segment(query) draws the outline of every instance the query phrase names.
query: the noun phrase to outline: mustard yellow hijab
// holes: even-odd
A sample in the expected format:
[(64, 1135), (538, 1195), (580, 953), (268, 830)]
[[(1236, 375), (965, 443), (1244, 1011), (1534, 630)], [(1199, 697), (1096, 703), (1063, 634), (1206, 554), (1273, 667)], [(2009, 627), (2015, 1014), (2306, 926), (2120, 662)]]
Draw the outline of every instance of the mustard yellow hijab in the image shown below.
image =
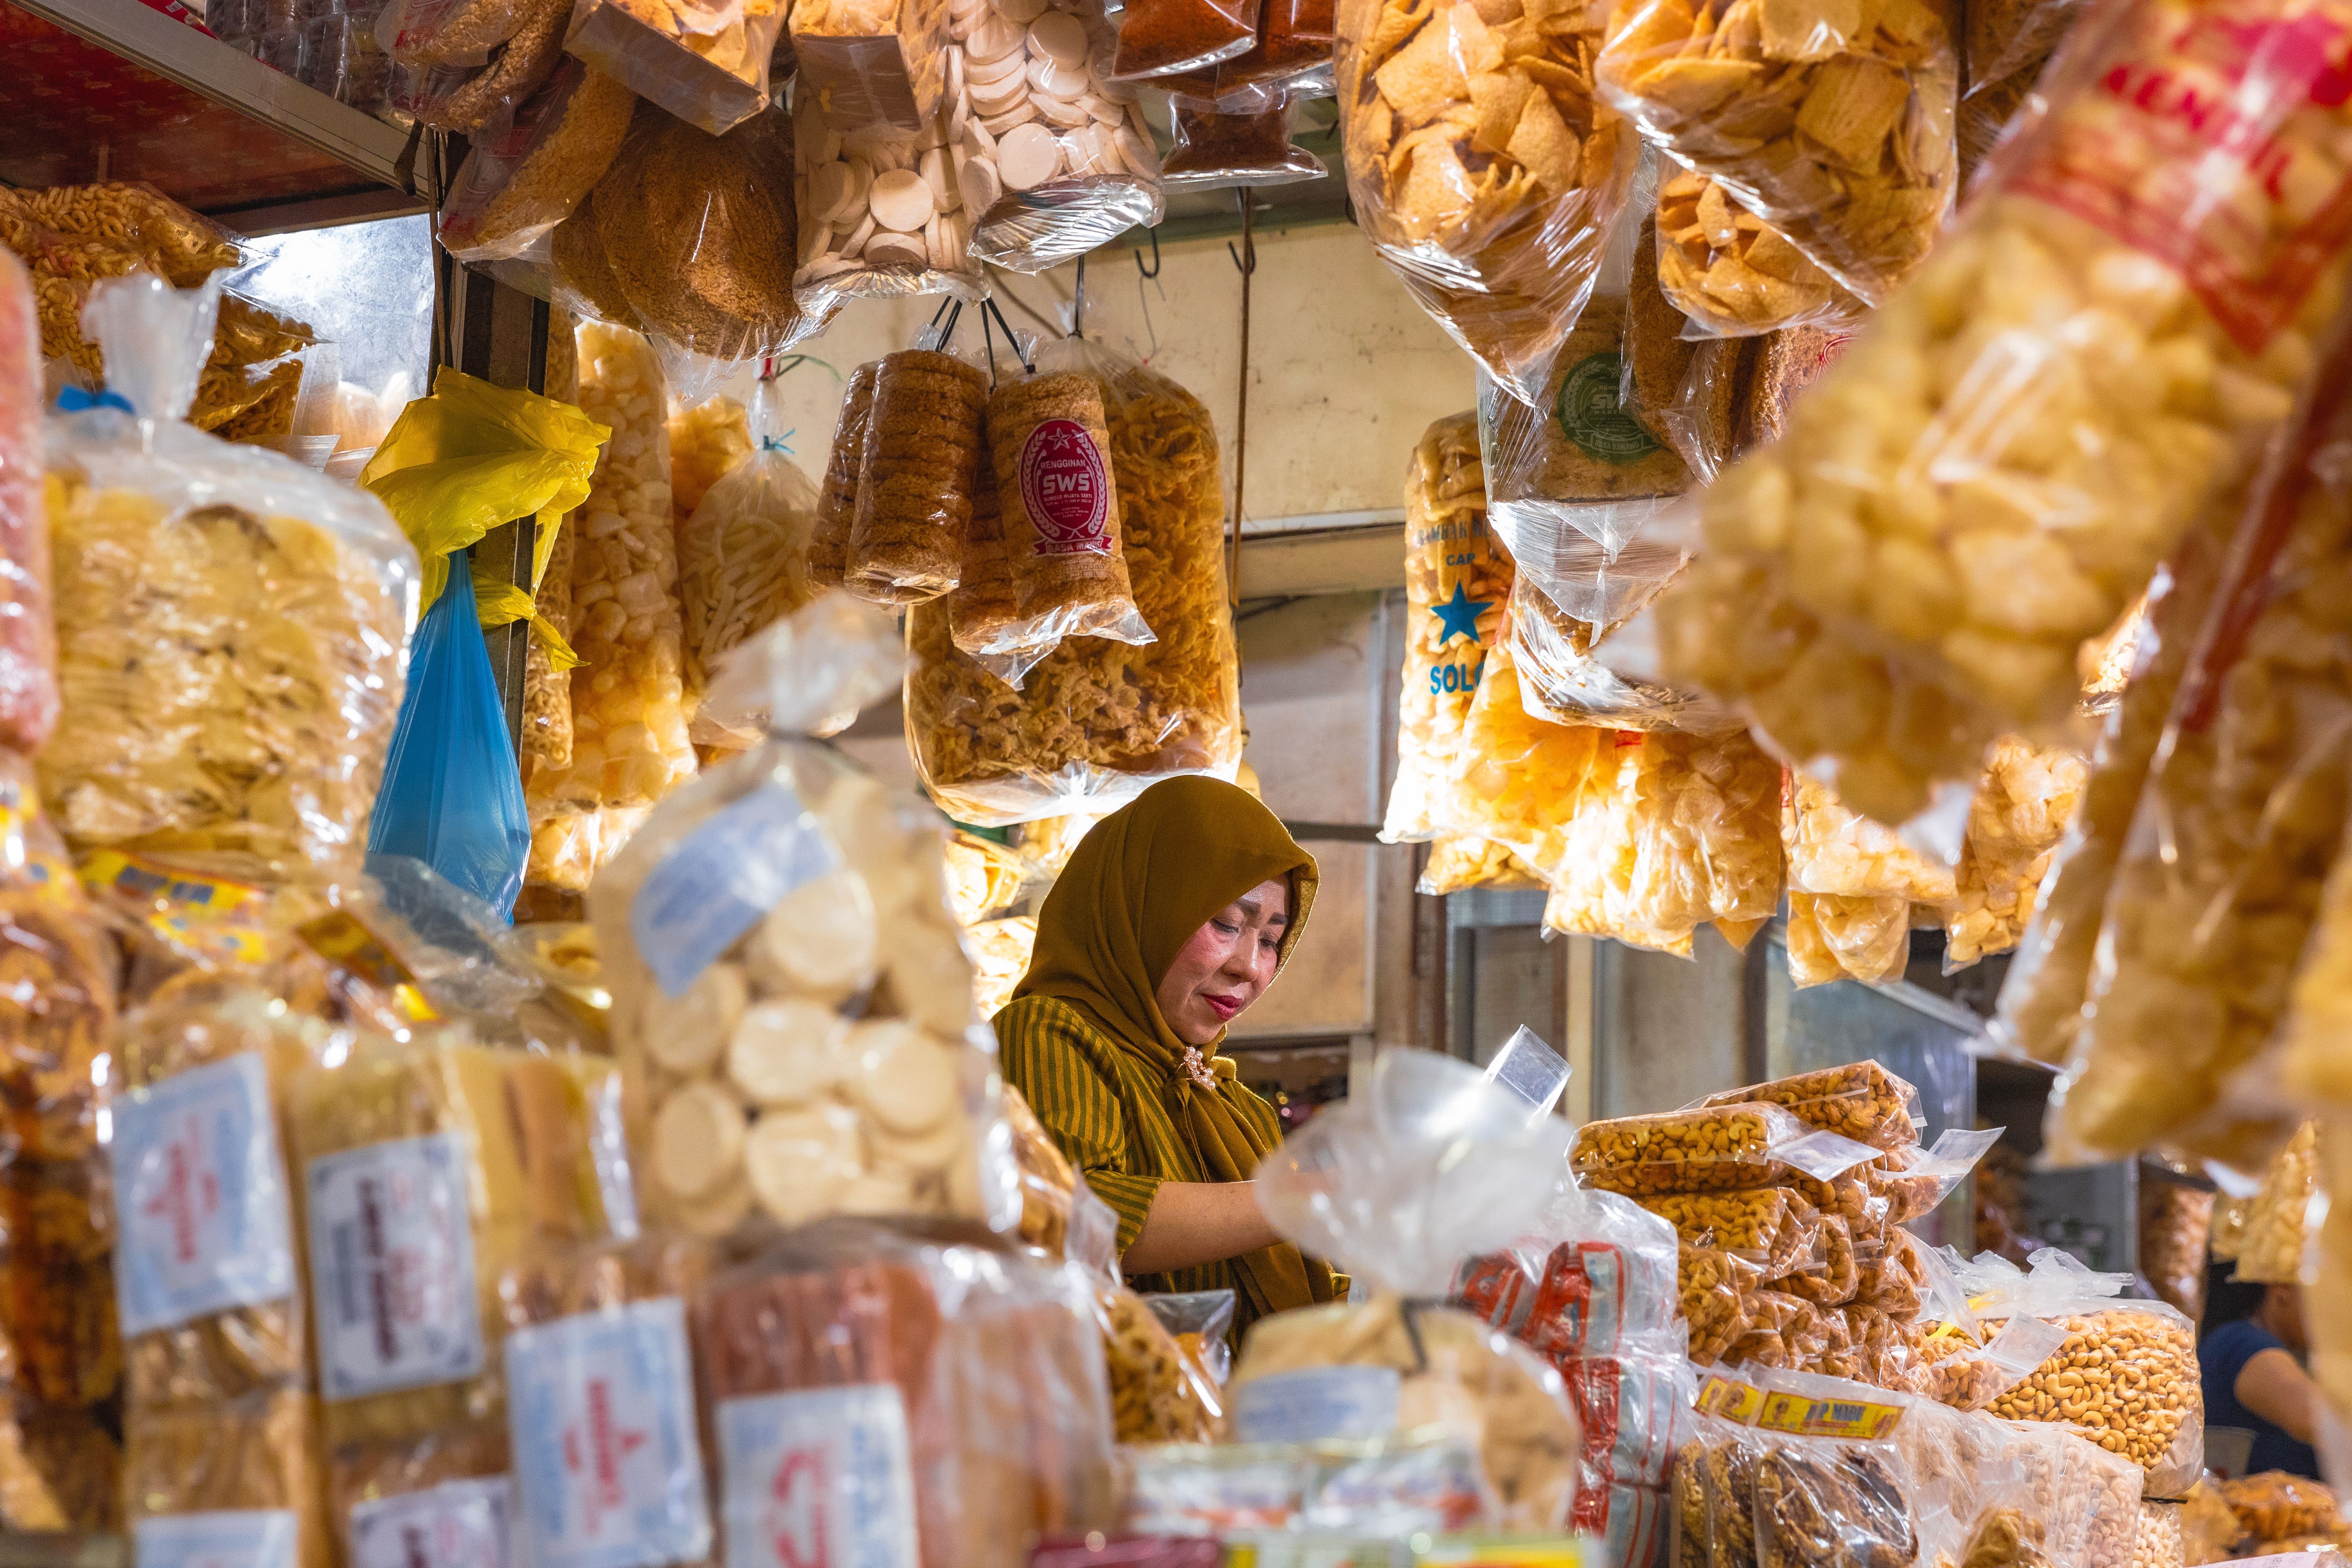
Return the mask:
[[(1260, 883), (1286, 877), (1293, 889), (1291, 917), (1279, 944), (1277, 976), (1305, 928), (1319, 877), (1317, 866), (1263, 804), (1239, 787), (1202, 775), (1163, 781), (1094, 826), (1083, 838), (1042, 907), (1032, 964), (1013, 994), (1054, 996), (1079, 1008), (1161, 1079), (1164, 1104), (1213, 1181), (1247, 1181), (1271, 1146), (1239, 1111), (1242, 1087), (1230, 1057), (1212, 1056), (1214, 1089), (1202, 1086), (1186, 1065), (1187, 1046), (1164, 1019), (1156, 999), (1156, 985), (1187, 942), (1216, 912)], [(1286, 1241), (1230, 1261), (1237, 1281), (1259, 1315), (1333, 1299), (1331, 1271)]]

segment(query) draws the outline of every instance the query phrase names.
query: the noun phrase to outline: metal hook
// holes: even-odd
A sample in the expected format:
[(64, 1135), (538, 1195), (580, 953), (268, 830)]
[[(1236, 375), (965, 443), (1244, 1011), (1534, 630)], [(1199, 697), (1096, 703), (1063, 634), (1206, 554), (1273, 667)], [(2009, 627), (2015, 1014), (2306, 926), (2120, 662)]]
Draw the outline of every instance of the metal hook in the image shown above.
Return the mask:
[(1255, 250), (1252, 218), (1253, 207), (1249, 190), (1245, 187), (1235, 190), (1235, 195), (1242, 220), (1242, 249), (1237, 253), (1232, 241), (1228, 241), (1227, 247), (1236, 268), (1245, 276), (1254, 274), (1257, 260)]
[(1003, 316), (1000, 306), (992, 298), (983, 301), (983, 310), (994, 314), (998, 327), (1002, 331), (1015, 356), (1026, 374), (1034, 374), (1034, 365), (1022, 351), (1013, 330)]
[(1086, 257), (1082, 254), (1077, 258), (1073, 301), (1072, 325), (1069, 335), (1074, 339), (1083, 339), (1083, 316), (1085, 304)]
[(1131, 253), (1140, 277), (1149, 279), (1155, 279), (1160, 276), (1161, 265), (1158, 227), (1155, 224), (1149, 231), (1153, 258), (1152, 266), (1147, 270), (1143, 266), (1140, 247)]

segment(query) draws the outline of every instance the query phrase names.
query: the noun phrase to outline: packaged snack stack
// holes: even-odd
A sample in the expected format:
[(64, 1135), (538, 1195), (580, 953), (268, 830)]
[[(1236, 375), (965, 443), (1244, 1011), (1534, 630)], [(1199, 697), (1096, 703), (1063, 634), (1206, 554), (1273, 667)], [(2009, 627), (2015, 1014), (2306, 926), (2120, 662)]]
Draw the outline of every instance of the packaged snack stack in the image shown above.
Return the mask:
[[(1471, 1312), (1420, 1303), (1446, 1292), (1464, 1257), (1490, 1250), (1533, 1228), (1561, 1156), (1567, 1129), (1463, 1064), (1419, 1051), (1381, 1055), (1365, 1086), (1345, 1104), (1324, 1110), (1259, 1168), (1259, 1196), (1279, 1232), (1375, 1289), (1369, 1304), (1329, 1304), (1277, 1313), (1252, 1325), (1233, 1373), (1233, 1436), (1243, 1443), (1339, 1436), (1381, 1438), (1386, 1425), (1465, 1447), (1482, 1479), (1474, 1493), (1491, 1500), (1480, 1522), (1514, 1530), (1559, 1531), (1576, 1500), (1580, 1433), (1558, 1371)], [(1372, 1379), (1396, 1389), (1395, 1404), (1368, 1429), (1345, 1392)]]
[(810, 579), (817, 588), (839, 586), (844, 581), (857, 500), (859, 482), (879, 360), (857, 366), (848, 377), (820, 489), (810, 553)]
[(844, 582), (851, 592), (881, 604), (914, 604), (938, 597), (956, 586), (971, 515), (971, 495), (983, 479), (978, 469), (984, 405), (991, 400), (987, 374), (950, 354), (914, 348), (884, 357), (876, 372)]
[[(1782, 437), (1728, 471), (1706, 495), (1701, 560), (1660, 602), (1667, 671), (1739, 704), (1777, 751), (1832, 785), (1852, 807), (1891, 826), (1914, 816), (1938, 784), (1973, 784), (1988, 746), (2005, 733), (2044, 743), (2062, 738), (2078, 699), (2077, 648), (2118, 623), (2163, 559), (2210, 512), (2235, 513), (2265, 446), (2286, 424), (2305, 386), (2326, 384), (2319, 342), (2342, 298), (2342, 238), (2302, 239), (2312, 205), (2271, 180), (2251, 150), (2287, 124), (2331, 123), (2348, 111), (2315, 87), (2282, 88), (2227, 51), (2213, 90), (2249, 133), (2220, 164), (2207, 138), (2151, 99), (2115, 99), (2109, 81), (2205, 68), (2199, 16), (2168, 0), (2145, 0), (2120, 10), (2042, 88), (2042, 107), (1968, 216), (1793, 411)], [(1914, 171), (1948, 187), (1948, 132), (1927, 91), (1948, 94), (1948, 51), (1941, 13), (1923, 5), (1879, 16), (1874, 34), (1774, 80), (1791, 84), (1796, 131), (1842, 161), (1861, 153), (1873, 174), (1853, 181), (1800, 153), (1770, 169), (1825, 178), (1824, 220), (1868, 212), (1868, 237), (1918, 235), (1921, 245), (1869, 246), (1893, 261), (1922, 250), (1944, 202)], [(1744, 28), (1713, 36), (1721, 58), (1681, 52), (1695, 35), (1676, 0), (1659, 0), (1613, 37), (1599, 68), (1605, 91), (1647, 97), (1660, 114), (1749, 102), (1686, 89), (1699, 72), (1762, 73)], [(2231, 36), (2259, 40), (2305, 15), (2257, 0), (2231, 17)], [(2236, 190), (2252, 216), (2223, 240), (2202, 216), (2219, 209), (2178, 192)], [(1799, 229), (1790, 237), (1868, 298), (1874, 282)], [(2341, 184), (2332, 153), (2312, 153), (2309, 202)], [(1867, 142), (1907, 138), (1911, 149), (1890, 165)], [(1757, 47), (1808, 52), (1763, 30)], [(2201, 1095), (2195, 1072), (2172, 1079)]]

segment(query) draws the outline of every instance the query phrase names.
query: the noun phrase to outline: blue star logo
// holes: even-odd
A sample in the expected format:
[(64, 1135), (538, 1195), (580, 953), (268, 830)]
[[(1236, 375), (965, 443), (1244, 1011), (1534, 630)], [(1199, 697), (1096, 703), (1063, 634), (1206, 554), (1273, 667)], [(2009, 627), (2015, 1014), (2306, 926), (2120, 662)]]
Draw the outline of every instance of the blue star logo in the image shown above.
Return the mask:
[(1439, 645), (1442, 649), (1455, 635), (1466, 636), (1475, 645), (1480, 642), (1476, 623), (1481, 613), (1495, 602), (1468, 600), (1463, 584), (1456, 582), (1451, 599), (1430, 605), (1431, 612), (1438, 617), (1444, 627)]

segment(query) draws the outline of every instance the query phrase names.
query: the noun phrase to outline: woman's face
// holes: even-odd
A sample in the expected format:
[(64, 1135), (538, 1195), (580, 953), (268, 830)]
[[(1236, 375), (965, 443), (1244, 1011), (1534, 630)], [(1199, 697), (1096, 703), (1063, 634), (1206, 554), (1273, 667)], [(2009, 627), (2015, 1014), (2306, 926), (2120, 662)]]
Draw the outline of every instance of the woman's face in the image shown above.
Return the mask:
[(1155, 994), (1160, 1011), (1176, 1035), (1189, 1045), (1205, 1046), (1262, 994), (1274, 976), (1289, 919), (1289, 889), (1286, 879), (1263, 882), (1216, 913), (1191, 937), (1160, 981)]

